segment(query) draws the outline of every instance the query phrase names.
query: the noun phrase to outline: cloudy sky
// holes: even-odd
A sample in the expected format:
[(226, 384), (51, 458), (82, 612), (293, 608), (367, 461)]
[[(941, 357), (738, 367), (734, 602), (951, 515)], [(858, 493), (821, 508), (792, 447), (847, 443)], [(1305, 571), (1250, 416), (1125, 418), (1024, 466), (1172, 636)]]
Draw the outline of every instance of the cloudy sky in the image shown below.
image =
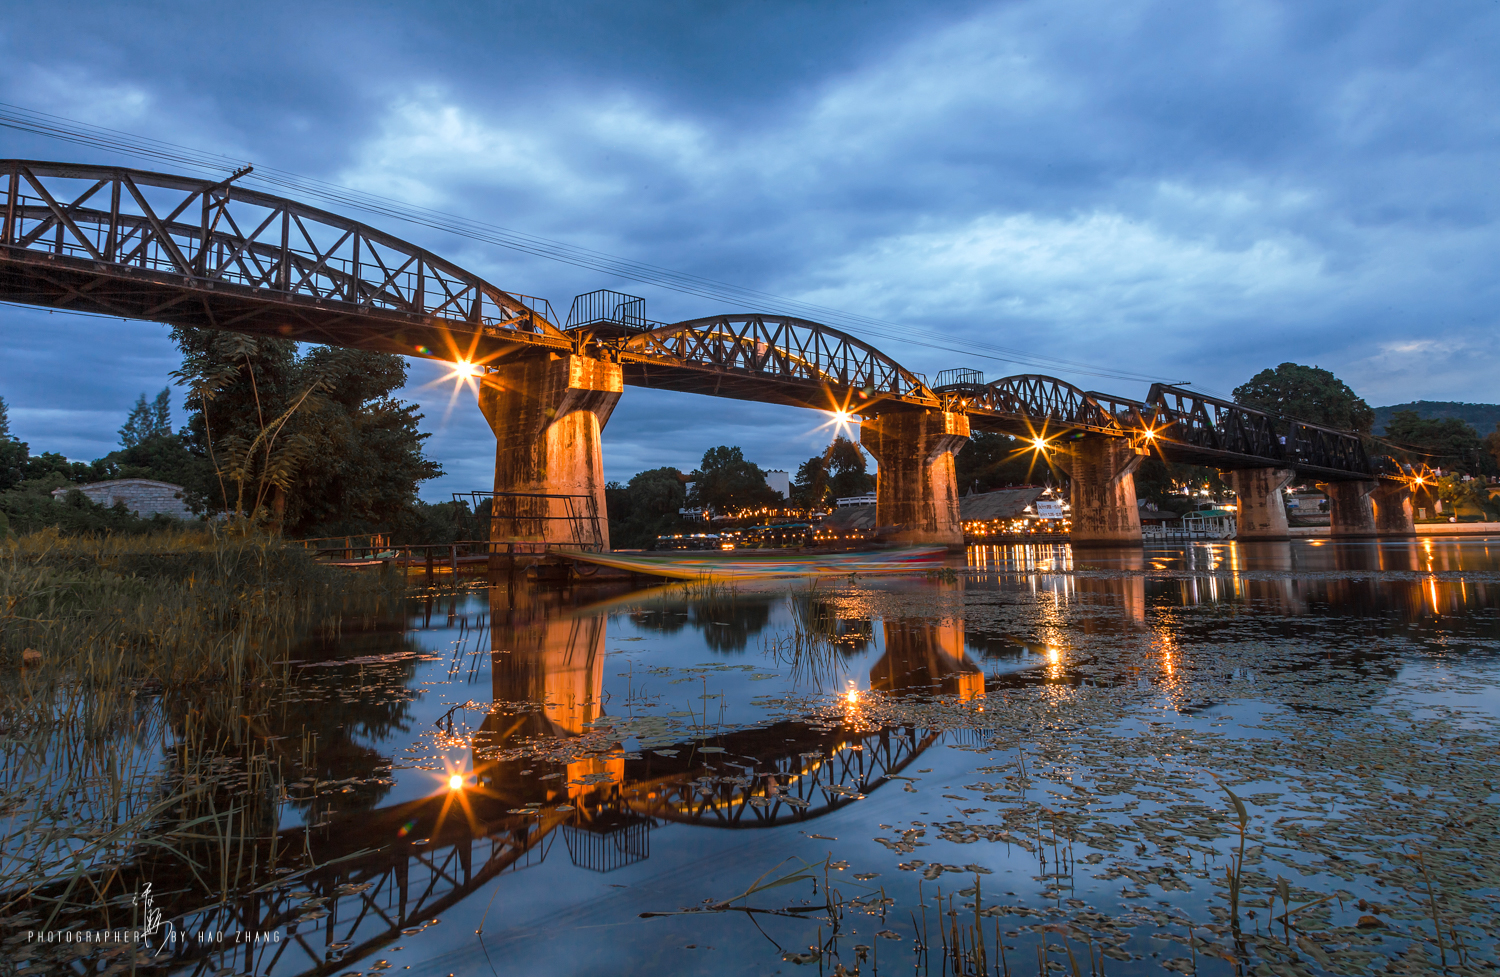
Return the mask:
[[(1288, 360), (1329, 367), (1375, 406), (1418, 399), (1500, 401), (1500, 206), (1500, 5), (1492, 3), (823, 2), (16, 4), (0, 21), (0, 102), (231, 156), (658, 266), (903, 325), (922, 343), (877, 342), (912, 370), (970, 366), (993, 378), (1037, 368), (978, 355), (973, 342), (1066, 359), (1088, 368), (1045, 370), (1090, 388), (1141, 397), (1147, 383), (1096, 375), (1129, 372), (1225, 393), (1260, 369)], [(40, 449), (88, 460), (108, 452), (135, 396), (160, 390), (177, 360), (164, 327), (0, 306), (0, 387), (18, 434)], [(829, 437), (811, 413), (629, 388), (604, 435), (609, 478), (667, 464), (690, 469), (708, 446), (739, 443), (762, 467), (793, 469)], [(648, 316), (662, 321), (747, 310), (352, 211), (513, 291), (545, 296), (565, 310), (574, 294), (606, 286), (646, 297)], [(471, 399), (453, 406), (432, 365), (414, 360), (407, 395), (425, 405), (431, 452), (450, 474), (423, 489), (429, 499), (490, 484), (493, 442)], [(145, 165), (136, 160), (0, 128), (0, 155)]]

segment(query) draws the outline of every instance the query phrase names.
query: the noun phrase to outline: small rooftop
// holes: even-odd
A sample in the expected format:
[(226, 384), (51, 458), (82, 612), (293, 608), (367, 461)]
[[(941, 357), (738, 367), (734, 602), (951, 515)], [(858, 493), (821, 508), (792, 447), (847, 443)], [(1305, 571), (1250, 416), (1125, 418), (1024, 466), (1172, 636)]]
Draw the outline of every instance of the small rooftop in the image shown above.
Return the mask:
[(1042, 495), (1045, 489), (1037, 486), (1024, 488), (1004, 489), (960, 497), (960, 517), (963, 522), (1011, 519), (1020, 518), (1028, 506), (1032, 506)]

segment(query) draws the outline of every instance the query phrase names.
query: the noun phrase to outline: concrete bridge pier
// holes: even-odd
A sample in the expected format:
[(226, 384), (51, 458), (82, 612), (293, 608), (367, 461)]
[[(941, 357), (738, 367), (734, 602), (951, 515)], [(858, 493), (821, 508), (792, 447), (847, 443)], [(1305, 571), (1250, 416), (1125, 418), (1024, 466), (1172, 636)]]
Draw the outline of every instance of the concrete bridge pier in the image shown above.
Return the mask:
[(1329, 504), (1330, 532), (1331, 536), (1376, 536), (1375, 514), (1371, 495), (1378, 483), (1371, 481), (1343, 481), (1322, 484)]
[(1346, 537), (1371, 536), (1407, 536), (1415, 534), (1410, 486), (1400, 482), (1385, 480), (1331, 482), (1322, 485), (1329, 502), (1331, 535)]
[[(482, 377), (478, 405), (497, 438), (494, 491), (593, 496), (604, 550), (610, 549), (602, 467), (601, 434), (624, 388), (620, 364), (576, 355), (548, 353), (500, 363)], [(490, 538), (555, 543), (574, 542), (579, 527), (568, 520), (569, 508), (563, 499), (495, 499)], [(575, 512), (588, 520), (587, 501), (574, 499)]]
[(963, 544), (955, 470), (954, 455), (970, 437), (969, 419), (966, 414), (935, 411), (902, 410), (883, 413), (861, 422), (860, 444), (878, 461), (876, 527), (899, 527), (895, 538), (905, 543), (959, 546)]
[(1236, 527), (1238, 540), (1284, 540), (1290, 537), (1283, 490), (1296, 474), (1293, 470), (1272, 468), (1259, 468), (1227, 471), (1228, 480), (1237, 497)]
[(1139, 511), (1132, 475), (1143, 459), (1125, 439), (1091, 436), (1072, 443), (1071, 450), (1057, 452), (1055, 459), (1069, 474), (1071, 482), (1071, 544), (1078, 545), (1140, 544), (1142, 539)]
[(1406, 483), (1382, 479), (1371, 493), (1371, 499), (1374, 507), (1377, 533), (1382, 536), (1413, 536), (1415, 531), (1412, 491)]

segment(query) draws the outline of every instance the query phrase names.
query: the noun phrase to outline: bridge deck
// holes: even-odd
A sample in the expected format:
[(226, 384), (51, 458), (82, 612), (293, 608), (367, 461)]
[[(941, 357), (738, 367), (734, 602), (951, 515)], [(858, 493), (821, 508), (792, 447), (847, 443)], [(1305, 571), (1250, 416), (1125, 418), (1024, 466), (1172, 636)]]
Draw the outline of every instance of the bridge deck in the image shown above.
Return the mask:
[(866, 415), (914, 409), (965, 413), (974, 428), (1032, 438), (1066, 436), (1129, 438), (1139, 449), (1178, 462), (1232, 468), (1279, 467), (1327, 480), (1405, 477), (1401, 462), (1371, 455), (1362, 437), (1174, 388), (1156, 384), (1143, 402), (1085, 390), (1047, 376), (1013, 376), (988, 384), (957, 384), (936, 388), (871, 345), (826, 325), (792, 317), (743, 312), (660, 326), (642, 319), (637, 299), (619, 323), (592, 320), (576, 329), (560, 330), (548, 302), (505, 291), (425, 250), (352, 220), (233, 184), (115, 167), (22, 160), (1, 160), (0, 300), (451, 361), (487, 364), (529, 352), (574, 353), (617, 360), (628, 385)]

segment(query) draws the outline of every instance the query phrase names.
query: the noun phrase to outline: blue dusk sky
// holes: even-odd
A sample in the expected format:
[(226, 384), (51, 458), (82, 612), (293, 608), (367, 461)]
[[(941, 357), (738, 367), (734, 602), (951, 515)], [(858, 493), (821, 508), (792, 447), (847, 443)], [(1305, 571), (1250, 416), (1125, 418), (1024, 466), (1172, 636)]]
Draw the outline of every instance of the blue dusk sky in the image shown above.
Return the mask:
[[(496, 3), (11, 3), (0, 21), (0, 102), (287, 171), (648, 264), (901, 325), (915, 342), (874, 342), (914, 371), (970, 366), (991, 377), (1043, 371), (1091, 388), (1139, 398), (1151, 379), (1184, 380), (1222, 395), (1261, 369), (1288, 360), (1330, 368), (1374, 406), (1419, 399), (1497, 402), (1500, 370), (1500, 6), (1492, 2), (821, 2)], [(109, 451), (136, 395), (161, 390), (178, 361), (166, 327), (0, 305), (0, 385), (16, 434), (41, 449), (89, 460)], [(690, 470), (709, 446), (738, 443), (761, 467), (794, 469), (830, 437), (816, 412), (628, 388), (604, 435), (609, 479), (668, 464)], [(606, 286), (646, 297), (648, 317), (668, 321), (732, 311), (775, 311), (673, 292), (398, 221), (344, 210), (517, 292), (543, 296), (564, 311), (575, 294)], [(491, 484), (494, 443), (469, 394), (454, 402), (435, 364), (412, 360), (407, 397), (423, 404), (429, 451), (449, 473), (422, 489), (428, 500)], [(166, 166), (0, 127), (0, 156)], [(1070, 361), (1076, 368), (984, 356), (980, 344)]]

